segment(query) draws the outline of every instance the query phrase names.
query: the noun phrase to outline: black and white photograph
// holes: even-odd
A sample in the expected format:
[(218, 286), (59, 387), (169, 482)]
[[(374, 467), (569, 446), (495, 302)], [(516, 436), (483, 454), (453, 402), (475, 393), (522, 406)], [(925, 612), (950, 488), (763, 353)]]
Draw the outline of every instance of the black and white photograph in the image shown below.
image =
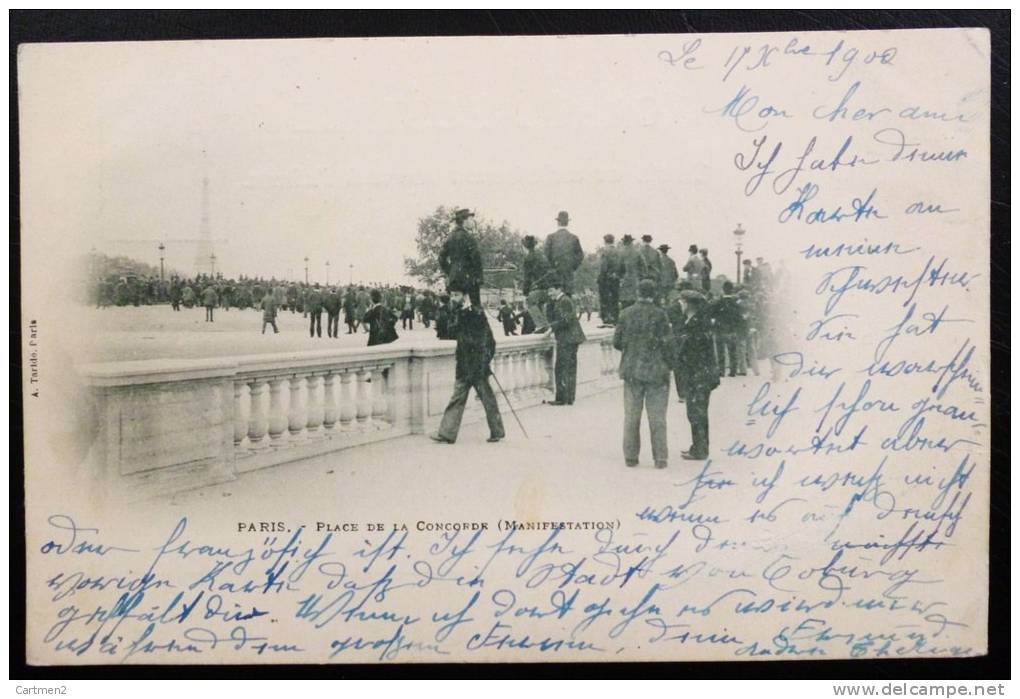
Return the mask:
[(976, 658), (988, 652), (990, 473), (990, 40), (987, 28), (529, 36), (433, 36), (27, 43), (17, 48), (27, 661), (32, 666), (575, 663)]

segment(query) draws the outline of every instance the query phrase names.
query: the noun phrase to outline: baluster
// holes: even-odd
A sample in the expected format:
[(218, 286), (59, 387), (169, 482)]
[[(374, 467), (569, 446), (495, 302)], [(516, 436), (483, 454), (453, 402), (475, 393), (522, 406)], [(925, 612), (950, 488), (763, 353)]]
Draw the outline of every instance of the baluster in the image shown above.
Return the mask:
[(533, 353), (534, 371), (534, 380), (538, 394), (544, 399), (548, 397), (548, 390), (550, 385), (548, 375), (547, 360), (547, 350), (543, 349), (538, 349)]
[(283, 437), (288, 425), (287, 417), (284, 410), (282, 396), (282, 389), (283, 377), (274, 377), (269, 380), (269, 394), (270, 398), (269, 409), (269, 429), (270, 445), (279, 446), (283, 444)]
[(320, 376), (317, 374), (312, 374), (307, 377), (307, 406), (308, 410), (307, 421), (307, 429), (309, 437), (319, 437), (318, 431), (323, 421), (323, 407), (322, 398), (319, 391)]
[(259, 378), (254, 378), (249, 383), (251, 399), (248, 426), (248, 439), (253, 448), (259, 449), (265, 447), (262, 440), (266, 432), (266, 417), (262, 403), (262, 398), (266, 385), (265, 381)]
[(328, 372), (324, 378), (324, 406), (323, 423), (326, 431), (330, 433), (334, 430), (337, 419), (337, 408), (334, 390), (335, 374)]
[(355, 418), (355, 401), (352, 392), (352, 383), (353, 373), (346, 371), (340, 375), (340, 422), (342, 430), (349, 430)]
[(288, 420), (289, 431), (292, 441), (299, 440), (302, 436), (305, 425), (303, 417), (301, 401), (301, 388), (304, 381), (304, 377), (293, 375), (290, 379), (290, 394)]
[(543, 361), (543, 367), (545, 371), (546, 385), (549, 391), (554, 394), (556, 389), (554, 363), (555, 358), (554, 349), (551, 348), (542, 353)]
[(242, 406), (242, 396), (245, 385), (243, 382), (234, 382), (234, 442), (235, 448), (239, 447), (241, 443), (247, 435), (247, 422), (243, 413)]
[(530, 395), (536, 400), (544, 397), (540, 372), (540, 353), (535, 350), (529, 350), (526, 357), (528, 382), (527, 383)]
[(528, 398), (529, 390), (527, 372), (528, 351), (526, 350), (515, 353), (513, 360), (514, 386), (518, 397), (522, 399)]
[(371, 383), (372, 399), (372, 417), (373, 425), (378, 429), (384, 429), (389, 427), (388, 414), (388, 407), (386, 385), (386, 367), (378, 367), (372, 373)]
[(356, 393), (357, 397), (356, 410), (356, 418), (359, 429), (362, 430), (368, 429), (372, 406), (371, 401), (369, 380), (372, 373), (367, 369), (363, 368), (357, 371), (357, 384)]
[(507, 352), (502, 357), (502, 361), (500, 367), (501, 373), (500, 378), (504, 390), (508, 395), (512, 395), (516, 387), (516, 377), (514, 367), (516, 360), (516, 353), (512, 352)]

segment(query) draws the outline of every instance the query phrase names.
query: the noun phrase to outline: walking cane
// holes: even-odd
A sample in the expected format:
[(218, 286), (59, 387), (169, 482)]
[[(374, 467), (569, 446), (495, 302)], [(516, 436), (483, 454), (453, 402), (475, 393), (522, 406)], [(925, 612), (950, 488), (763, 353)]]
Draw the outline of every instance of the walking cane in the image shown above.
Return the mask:
[(530, 438), (516, 412), (509, 398), (505, 392), (494, 372), (493, 373), (490, 368), (490, 374), (496, 383), (507, 404), (524, 435), (528, 440)]

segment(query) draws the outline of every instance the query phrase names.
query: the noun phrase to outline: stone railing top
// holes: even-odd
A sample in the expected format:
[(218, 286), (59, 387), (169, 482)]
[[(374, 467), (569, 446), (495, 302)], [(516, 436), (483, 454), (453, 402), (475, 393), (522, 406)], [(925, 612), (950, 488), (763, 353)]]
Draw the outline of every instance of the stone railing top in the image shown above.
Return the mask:
[[(77, 372), (87, 384), (94, 386), (121, 386), (172, 382), (221, 377), (252, 377), (277, 375), (291, 371), (313, 371), (321, 369), (368, 367), (389, 364), (399, 360), (452, 355), (457, 344), (453, 341), (427, 340), (418, 343), (396, 344), (367, 347), (245, 355), (224, 358), (140, 360), (85, 364), (77, 366)], [(551, 334), (511, 337), (500, 337), (497, 341), (497, 354), (510, 351), (553, 347), (554, 341)], [(612, 335), (612, 329), (586, 330), (588, 342), (601, 341)]]

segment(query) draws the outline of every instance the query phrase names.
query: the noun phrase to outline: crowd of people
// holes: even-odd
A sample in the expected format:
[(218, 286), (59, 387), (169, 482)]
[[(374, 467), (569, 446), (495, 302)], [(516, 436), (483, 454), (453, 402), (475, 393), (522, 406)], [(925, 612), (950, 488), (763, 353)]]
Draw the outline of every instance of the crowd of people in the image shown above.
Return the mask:
[[(491, 315), (506, 336), (551, 333), (555, 341), (553, 406), (571, 406), (575, 401), (578, 348), (586, 338), (579, 319), (598, 311), (601, 328), (614, 328), (614, 344), (622, 353), (620, 375), (624, 382), (624, 454), (626, 466), (638, 465), (641, 416), (647, 411), (655, 467), (667, 466), (666, 416), (671, 374), (678, 400), (685, 403), (693, 442), (682, 458), (700, 460), (709, 455), (708, 410), (710, 395), (724, 376), (759, 375), (759, 361), (775, 354), (774, 298), (783, 276), (762, 259), (744, 260), (738, 284), (714, 273), (708, 249), (691, 244), (682, 266), (670, 256), (669, 244), (653, 245), (653, 236), (603, 236), (596, 289), (575, 289), (575, 274), (585, 257), (580, 241), (568, 228), (570, 215), (562, 210), (556, 218), (558, 228), (541, 242), (530, 234), (521, 239), (525, 250), (519, 281), (523, 300), (500, 298)], [(240, 276), (236, 279), (200, 274), (191, 278), (130, 275), (94, 280), (89, 294), (96, 307), (167, 304), (175, 311), (203, 307), (206, 322), (215, 322), (215, 311), (255, 309), (261, 313), (263, 331), (279, 332), (279, 313), (302, 314), (312, 338), (321, 338), (324, 314), (327, 337), (365, 333), (370, 346), (398, 340), (398, 330), (413, 330), (415, 322), (434, 330), (438, 339), (457, 341), (455, 389), (438, 431), (431, 436), (436, 442), (455, 443), (469, 391), (474, 387), (486, 412), (492, 442), (505, 438), (499, 407), (488, 381), (496, 344), (481, 297), (484, 269), (470, 210), (460, 208), (453, 213), (453, 228), (437, 257), (445, 282), (445, 292), (398, 285), (327, 285)]]
[[(770, 356), (773, 347), (771, 299), (778, 280), (765, 260), (745, 261), (739, 284), (714, 278), (708, 250), (692, 243), (682, 268), (669, 256), (670, 245), (652, 246), (653, 236), (643, 235), (639, 246), (628, 233), (617, 244), (613, 235), (604, 236), (598, 280), (601, 327), (614, 327), (614, 346), (621, 351), (620, 377), (624, 380), (624, 462), (629, 468), (639, 464), (641, 417), (647, 411), (655, 467), (664, 469), (668, 464), (666, 417), (672, 374), (678, 399), (685, 403), (693, 443), (680, 455), (689, 461), (709, 458), (709, 405), (711, 392), (720, 385), (720, 376), (745, 376), (749, 368), (757, 375), (759, 358)], [(541, 243), (533, 236), (525, 236), (521, 285), (525, 298), (519, 310), (502, 301), (498, 316), (506, 335), (513, 334), (515, 319), (523, 314), (536, 333), (551, 332), (555, 339), (554, 379), (556, 396), (548, 405), (569, 407), (575, 401), (578, 348), (586, 339), (578, 319), (590, 308), (590, 290), (574, 290), (574, 276), (585, 256), (579, 239), (568, 230), (569, 213), (561, 210), (556, 219), (559, 227)], [(488, 381), (495, 343), (480, 302), (483, 273), (478, 247), (467, 225), (474, 213), (462, 208), (454, 213), (454, 228), (443, 248), (440, 261), (455, 308), (453, 337), (458, 341), (455, 388), (438, 431), (430, 437), (440, 443), (455, 444), (469, 390), (474, 388), (485, 410), (492, 443), (505, 437), (500, 411)]]

